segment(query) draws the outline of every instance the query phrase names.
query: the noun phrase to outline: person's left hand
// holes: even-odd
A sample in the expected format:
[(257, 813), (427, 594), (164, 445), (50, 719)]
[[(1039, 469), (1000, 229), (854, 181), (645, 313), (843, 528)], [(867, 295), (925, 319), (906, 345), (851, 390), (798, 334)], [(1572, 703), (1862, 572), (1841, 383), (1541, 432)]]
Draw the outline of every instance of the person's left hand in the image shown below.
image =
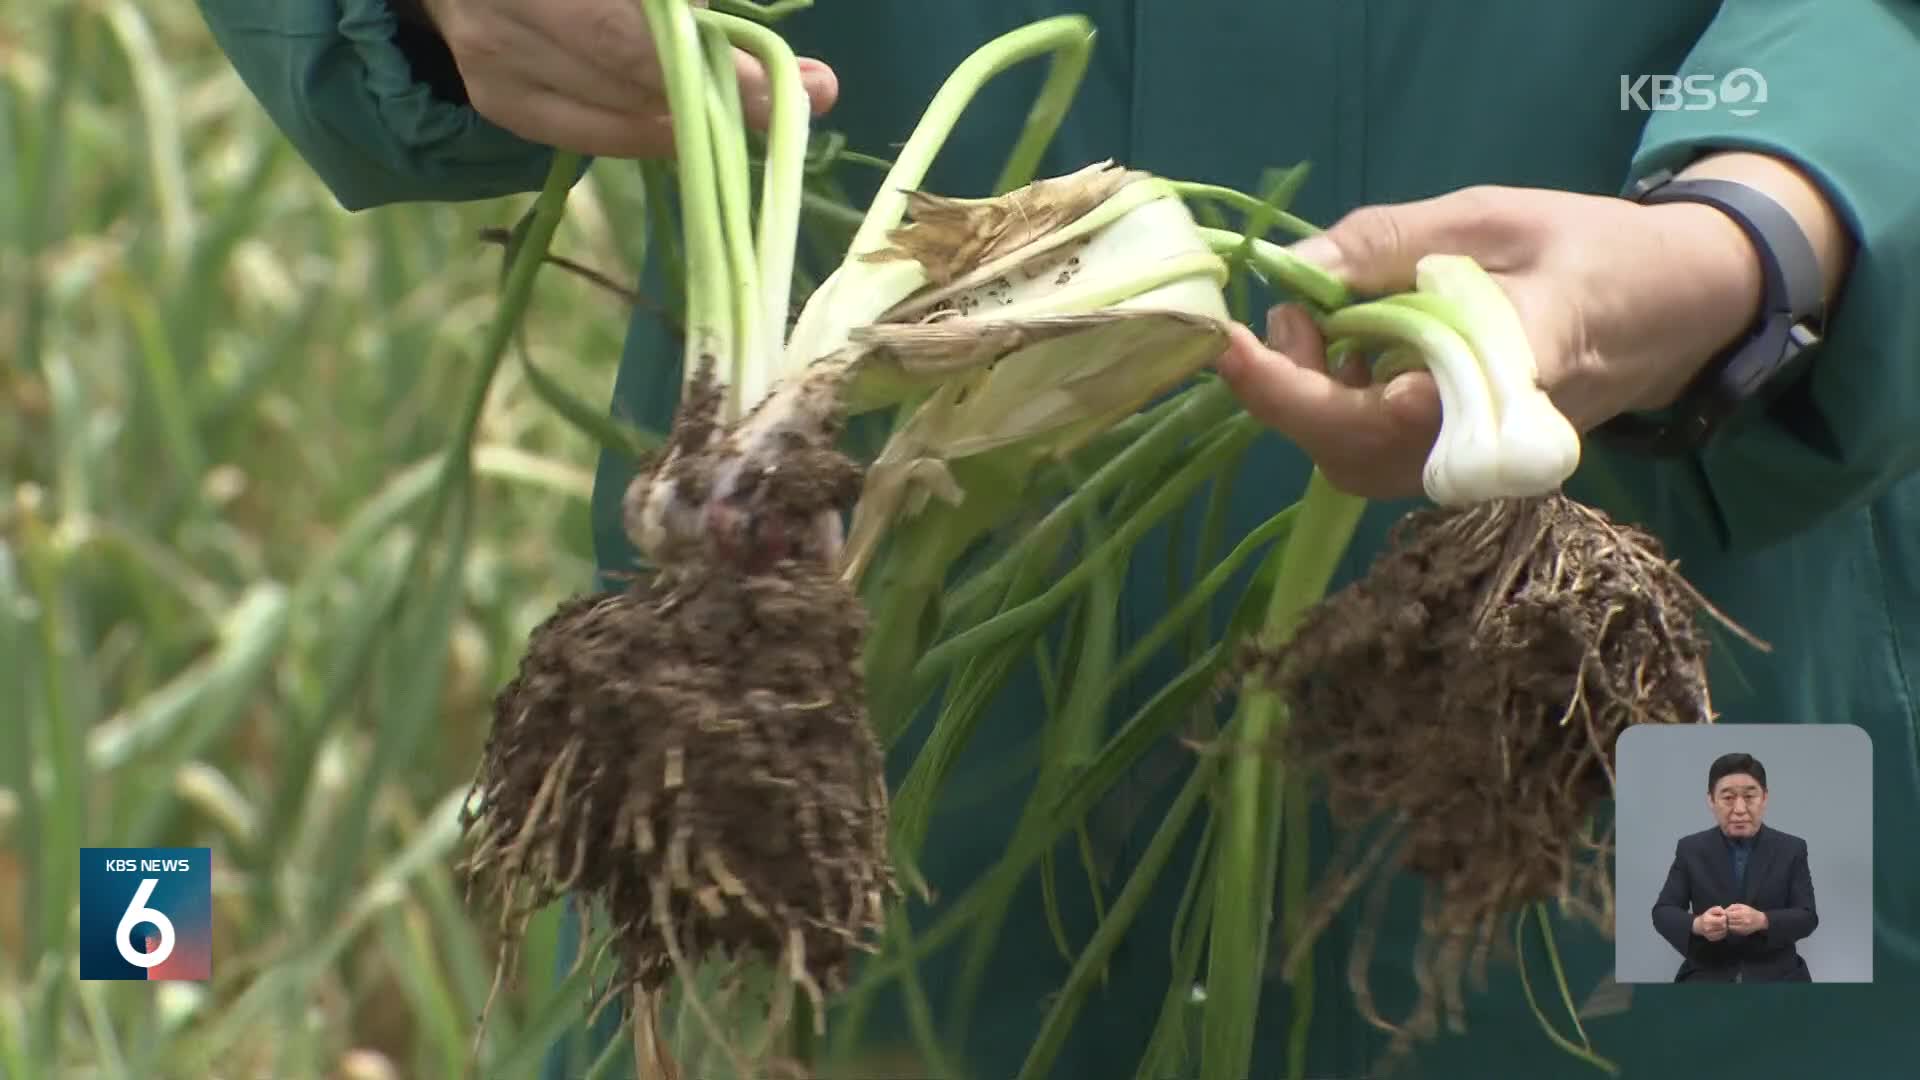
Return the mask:
[(1765, 912), (1738, 903), (1727, 906), (1725, 913), (1729, 931), (1743, 936), (1766, 930), (1769, 924)]
[[(1411, 290), (1417, 260), (1431, 252), (1471, 255), (1505, 288), (1528, 332), (1544, 389), (1582, 433), (1620, 413), (1670, 405), (1706, 360), (1745, 330), (1758, 313), (1762, 283), (1758, 254), (1734, 220), (1712, 207), (1683, 203), (1643, 206), (1624, 199), (1528, 188), (1476, 187), (1413, 203), (1362, 208), (1292, 250), (1344, 280), (1358, 297)], [(1419, 495), (1422, 467), (1440, 428), (1440, 399), (1431, 375), (1414, 371), (1375, 386), (1358, 358), (1329, 373), (1322, 338), (1304, 308), (1282, 305), (1269, 314), (1267, 344), (1238, 326), (1216, 367), (1249, 412), (1300, 445), (1337, 488), (1372, 499)]]

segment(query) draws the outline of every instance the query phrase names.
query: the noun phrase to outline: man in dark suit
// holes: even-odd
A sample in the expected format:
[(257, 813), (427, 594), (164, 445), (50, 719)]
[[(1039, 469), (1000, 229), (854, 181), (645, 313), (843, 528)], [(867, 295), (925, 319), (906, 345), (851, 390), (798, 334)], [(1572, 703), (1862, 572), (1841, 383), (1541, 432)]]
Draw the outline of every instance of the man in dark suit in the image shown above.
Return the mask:
[(1729, 753), (1713, 761), (1708, 774), (1708, 801), (1717, 825), (1680, 838), (1666, 882), (1652, 908), (1653, 927), (1684, 957), (1674, 981), (1739, 982), (1812, 981), (1808, 967), (1795, 944), (1813, 933), (1818, 924), (1806, 842), (1802, 838), (1762, 825), (1768, 796), (1765, 767), (1749, 754)]

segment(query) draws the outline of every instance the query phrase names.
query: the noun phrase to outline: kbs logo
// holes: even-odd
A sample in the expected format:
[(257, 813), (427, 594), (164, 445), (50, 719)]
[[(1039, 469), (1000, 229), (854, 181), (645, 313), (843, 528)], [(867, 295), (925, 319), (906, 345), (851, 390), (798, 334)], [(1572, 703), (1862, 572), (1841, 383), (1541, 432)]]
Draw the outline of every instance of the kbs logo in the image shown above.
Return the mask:
[(84, 980), (136, 980), (205, 981), (211, 975), (211, 852), (205, 848), (82, 848), (80, 878), (80, 977)]
[(1684, 76), (1670, 75), (1620, 76), (1620, 110), (1625, 111), (1700, 111), (1723, 109), (1731, 115), (1744, 118), (1754, 116), (1768, 99), (1767, 81), (1759, 71), (1742, 67), (1728, 72), (1723, 76), (1696, 74)]

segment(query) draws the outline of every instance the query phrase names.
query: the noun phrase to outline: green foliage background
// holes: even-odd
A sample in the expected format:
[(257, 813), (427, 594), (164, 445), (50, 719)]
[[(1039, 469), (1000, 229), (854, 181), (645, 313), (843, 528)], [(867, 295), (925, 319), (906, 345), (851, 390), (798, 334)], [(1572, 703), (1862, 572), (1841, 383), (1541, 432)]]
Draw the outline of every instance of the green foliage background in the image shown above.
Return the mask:
[[(429, 535), (423, 562), (408, 561), (496, 294), (501, 253), (477, 234), (516, 221), (531, 199), (344, 212), (272, 127), (211, 41), (193, 4), (0, 0), (0, 825), (0, 1076), (457, 1076), (465, 1072), (497, 954), (488, 928), (467, 914), (452, 871), (458, 807), (485, 736), (490, 693), (509, 676), (529, 628), (592, 575), (586, 512), (595, 448), (534, 396), (518, 362), (504, 364), (481, 417), (475, 460), (480, 479), (463, 548), (453, 527)], [(209, 846), (215, 849), (215, 979), (207, 985), (77, 982), (77, 847), (88, 844)], [(606, 401), (626, 320), (619, 300), (569, 274), (540, 276), (526, 326), (533, 361), (585, 401)], [(629, 281), (637, 256), (613, 222), (645, 210), (637, 171), (598, 165), (572, 197), (554, 249)], [(502, 986), (488, 1025), (487, 1074), (520, 1075), (551, 1030), (582, 1011), (584, 987), (554, 988), (544, 966)], [(535, 955), (555, 932), (551, 913), (533, 925)]]

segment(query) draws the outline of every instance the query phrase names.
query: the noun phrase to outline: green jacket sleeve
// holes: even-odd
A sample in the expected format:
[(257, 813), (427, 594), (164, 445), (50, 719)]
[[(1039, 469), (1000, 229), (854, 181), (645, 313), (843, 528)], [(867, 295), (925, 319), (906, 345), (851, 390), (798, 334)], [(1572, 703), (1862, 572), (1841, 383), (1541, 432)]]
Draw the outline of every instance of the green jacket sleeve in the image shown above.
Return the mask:
[(464, 103), (434, 89), (418, 75), (400, 43), (401, 29), (388, 0), (197, 0), (215, 39), (269, 116), (345, 207), (352, 210), (405, 201), (456, 201), (491, 198), (539, 188), (552, 153), (488, 123)]
[(1820, 184), (1856, 235), (1860, 248), (1807, 376), (1764, 416), (1752, 417), (1700, 455), (1697, 472), (1730, 547), (1746, 549), (1776, 542), (1837, 513), (1869, 501), (1920, 467), (1920, 183), (1912, 125), (1913, 107), (1920, 99), (1920, 0), (1726, 0), (1679, 73), (1704, 75), (1725, 85), (1729, 73), (1745, 68), (1765, 85), (1740, 103), (1722, 100), (1711, 109), (1656, 111), (1645, 129), (1629, 182), (1718, 148), (1770, 153), (1798, 163)]

